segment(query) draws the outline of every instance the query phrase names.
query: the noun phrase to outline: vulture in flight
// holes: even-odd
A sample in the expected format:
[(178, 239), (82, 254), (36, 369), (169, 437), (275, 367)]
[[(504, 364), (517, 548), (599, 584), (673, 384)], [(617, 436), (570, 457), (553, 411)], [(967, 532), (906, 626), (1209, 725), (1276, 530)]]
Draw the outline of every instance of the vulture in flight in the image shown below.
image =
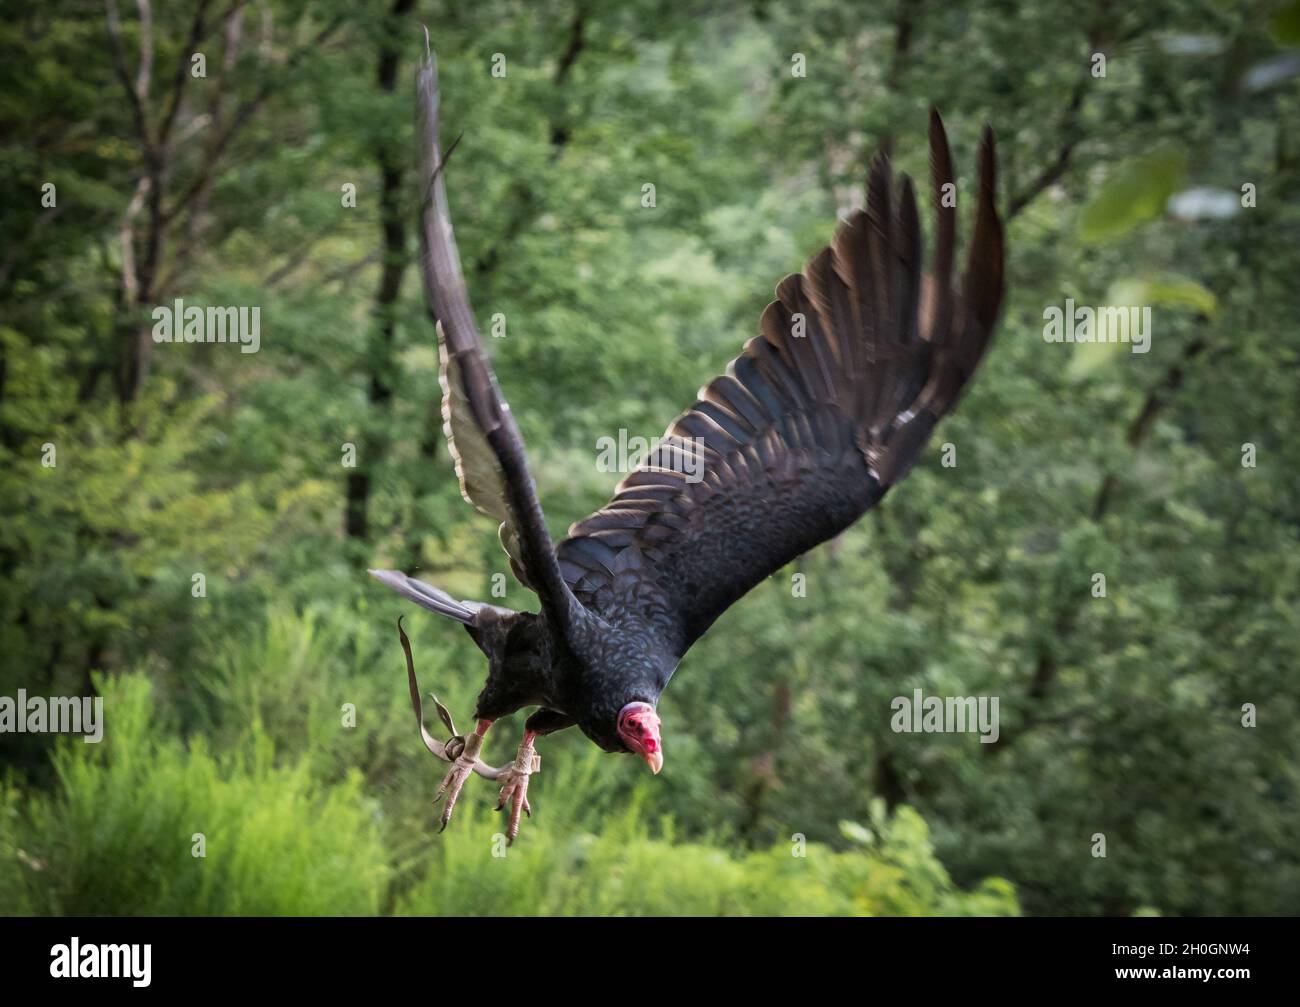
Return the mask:
[[(1003, 235), (995, 204), (995, 154), (991, 129), (982, 136), (973, 230), (960, 291), (952, 286), (957, 217), (953, 166), (943, 123), (933, 110), (928, 123), (936, 247), (924, 276), (918, 208), (910, 179), (895, 185), (888, 160), (878, 154), (869, 171), (865, 205), (839, 224), (829, 245), (778, 284), (753, 336), (723, 374), (711, 380), (601, 509), (570, 526), (568, 537), (555, 544), (548, 532), (519, 431), (481, 346), (458, 258), (444, 186), (435, 61), (429, 52), (417, 74), (423, 280), (437, 327), (444, 426), (465, 500), (497, 521), (513, 573), (539, 597), (540, 612), (517, 612), (452, 596), (397, 571), (372, 570), (375, 577), (414, 603), (464, 624), (488, 661), (488, 676), (476, 702), (474, 731), (460, 737), (444, 707), (437, 709), (453, 738), (436, 741), (423, 725), (409, 642), (402, 632), (412, 702), (426, 747), (452, 764), (438, 791), (443, 829), (471, 772), (502, 783), (498, 808), (509, 806), (508, 840), (516, 837), (531, 775), (539, 767), (535, 739), (575, 725), (604, 751), (636, 754), (657, 774), (665, 762), (656, 705), (682, 657), (724, 611), (758, 583), (810, 549), (845, 530), (907, 474), (940, 418), (951, 411), (989, 344), (1003, 293)], [(514, 763), (494, 769), (478, 759), (485, 735), (493, 721), (532, 706)]]

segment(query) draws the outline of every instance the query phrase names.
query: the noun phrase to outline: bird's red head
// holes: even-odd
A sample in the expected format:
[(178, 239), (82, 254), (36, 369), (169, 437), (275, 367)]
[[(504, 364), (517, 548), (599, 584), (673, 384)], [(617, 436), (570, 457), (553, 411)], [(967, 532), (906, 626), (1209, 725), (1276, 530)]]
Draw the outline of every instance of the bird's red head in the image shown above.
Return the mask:
[(644, 702), (632, 702), (623, 707), (619, 714), (617, 726), (618, 735), (627, 748), (644, 759), (654, 773), (658, 774), (664, 763), (662, 743), (660, 737), (660, 720), (652, 706)]

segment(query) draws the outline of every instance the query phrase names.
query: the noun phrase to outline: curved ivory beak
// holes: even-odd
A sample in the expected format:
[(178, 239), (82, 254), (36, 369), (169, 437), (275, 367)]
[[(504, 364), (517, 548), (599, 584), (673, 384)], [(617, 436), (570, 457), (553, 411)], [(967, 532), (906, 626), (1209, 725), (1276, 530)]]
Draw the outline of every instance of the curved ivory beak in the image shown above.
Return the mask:
[(663, 767), (664, 761), (662, 750), (661, 749), (651, 753), (643, 753), (642, 757), (650, 768), (653, 774), (657, 775)]

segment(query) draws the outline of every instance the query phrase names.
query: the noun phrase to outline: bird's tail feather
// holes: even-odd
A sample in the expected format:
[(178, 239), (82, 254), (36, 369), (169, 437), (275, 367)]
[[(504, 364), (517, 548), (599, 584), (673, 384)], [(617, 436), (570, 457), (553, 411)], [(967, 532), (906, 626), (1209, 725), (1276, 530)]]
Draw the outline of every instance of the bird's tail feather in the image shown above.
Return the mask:
[(369, 573), (376, 579), (409, 600), (431, 611), (470, 626), (474, 625), (476, 614), (481, 607), (480, 603), (469, 601), (458, 601), (443, 591), (398, 571), (370, 569)]

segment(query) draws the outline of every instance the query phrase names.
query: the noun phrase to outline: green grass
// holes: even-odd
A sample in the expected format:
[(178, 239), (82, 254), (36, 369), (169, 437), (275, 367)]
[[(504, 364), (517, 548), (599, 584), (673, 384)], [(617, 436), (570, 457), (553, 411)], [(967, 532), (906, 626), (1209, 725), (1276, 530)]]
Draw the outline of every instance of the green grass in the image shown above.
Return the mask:
[[(905, 807), (889, 817), (879, 808), (870, 827), (845, 826), (846, 850), (792, 840), (756, 851), (714, 836), (679, 837), (671, 820), (655, 812), (650, 780), (628, 788), (619, 762), (583, 745), (547, 762), (534, 783), (534, 811), (515, 846), (506, 848), (492, 784), (471, 779), (450, 828), (439, 836), (430, 797), (444, 767), (421, 751), (398, 690), (370, 646), (340, 647), (337, 624), (281, 612), (247, 642), (228, 642), (201, 678), (217, 718), (185, 739), (142, 673), (103, 681), (106, 730), (102, 744), (63, 740), (55, 750), (56, 788), (24, 795), (16, 783), (0, 790), (0, 890), (6, 912), (54, 914), (489, 915), (820, 915), (1015, 914), (1019, 908), (1009, 883), (994, 879), (969, 892), (959, 891), (935, 856), (924, 820)], [(358, 728), (341, 727), (337, 700), (347, 691), (358, 704)], [(205, 856), (194, 855), (200, 833)]]
[[(215, 756), (201, 740), (187, 746), (156, 725), (147, 680), (130, 675), (106, 689), (106, 713), (114, 727), (99, 747), (70, 740), (54, 756), (60, 785), (54, 796), (34, 796), (29, 809), (29, 841), (44, 867), (27, 869), (30, 904), (36, 912), (68, 915), (133, 914), (221, 915), (226, 914), (371, 914), (378, 911), (389, 870), (373, 803), (363, 794), (359, 773), (328, 787), (313, 779), (306, 756), (277, 767), (266, 736), (257, 734), (246, 750)], [(194, 855), (201, 834), (205, 856)]]

